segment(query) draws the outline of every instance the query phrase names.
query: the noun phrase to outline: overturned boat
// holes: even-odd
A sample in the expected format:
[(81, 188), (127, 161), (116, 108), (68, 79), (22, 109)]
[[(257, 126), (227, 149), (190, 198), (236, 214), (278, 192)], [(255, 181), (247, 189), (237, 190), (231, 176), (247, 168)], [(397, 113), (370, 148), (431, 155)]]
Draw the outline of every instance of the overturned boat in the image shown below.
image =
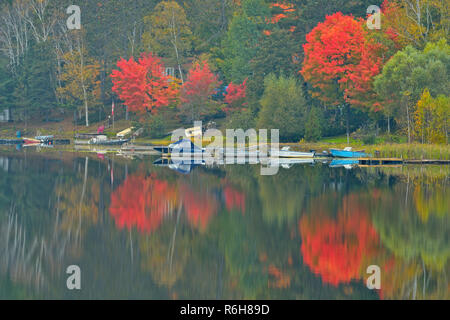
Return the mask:
[(330, 149), (330, 152), (333, 157), (344, 158), (355, 158), (370, 157), (372, 156), (364, 152), (364, 150), (360, 151), (352, 151), (352, 147), (347, 147), (342, 150), (338, 149)]

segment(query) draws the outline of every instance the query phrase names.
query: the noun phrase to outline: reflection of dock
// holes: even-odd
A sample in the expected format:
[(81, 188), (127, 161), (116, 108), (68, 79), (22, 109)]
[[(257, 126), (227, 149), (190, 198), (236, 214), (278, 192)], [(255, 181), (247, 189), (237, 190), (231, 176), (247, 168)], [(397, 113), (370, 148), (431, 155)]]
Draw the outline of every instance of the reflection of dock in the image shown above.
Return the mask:
[(424, 159), (421, 159), (417, 160), (404, 160), (404, 163), (407, 164), (450, 164), (450, 160), (442, 160)]
[(394, 158), (358, 158), (359, 164), (361, 166), (396, 166), (404, 164), (450, 164), (450, 160), (425, 159), (412, 159), (406, 160), (408, 159)]
[(381, 166), (398, 165), (402, 165), (404, 162), (404, 160), (400, 158), (358, 158), (359, 165), (362, 166)]

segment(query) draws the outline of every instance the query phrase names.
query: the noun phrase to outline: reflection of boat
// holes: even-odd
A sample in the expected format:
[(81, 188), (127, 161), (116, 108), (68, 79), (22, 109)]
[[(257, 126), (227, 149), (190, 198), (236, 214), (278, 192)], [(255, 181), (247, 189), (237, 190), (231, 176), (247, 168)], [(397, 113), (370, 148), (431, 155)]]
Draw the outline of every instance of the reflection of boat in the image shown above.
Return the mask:
[(356, 159), (333, 159), (330, 164), (329, 166), (332, 167), (344, 167), (347, 169), (349, 169), (358, 164), (360, 162)]
[(280, 150), (273, 152), (271, 152), (271, 157), (288, 158), (313, 158), (315, 154), (315, 152), (308, 152), (290, 151), (290, 146), (285, 146)]
[(41, 144), (41, 140), (30, 138), (23, 138), (24, 144), (25, 145), (37, 145)]
[(176, 171), (183, 174), (187, 174), (191, 172), (194, 167), (205, 164), (205, 161), (201, 160), (189, 160), (173, 161), (172, 159), (166, 158), (161, 158), (153, 162), (154, 165), (167, 167), (172, 170)]
[(0, 145), (18, 145), (24, 143), (24, 140), (22, 139), (0, 139)]
[(268, 158), (267, 161), (260, 161), (263, 163), (267, 165), (268, 166), (280, 166), (286, 169), (290, 169), (293, 165), (298, 164), (314, 164), (314, 159), (312, 158)]
[(314, 159), (300, 158), (274, 158), (252, 159), (245, 157), (241, 157), (229, 159), (200, 158), (198, 159), (186, 157), (185, 158), (177, 157), (164, 157), (155, 161), (153, 165), (164, 166), (181, 173), (187, 174), (195, 167), (200, 165), (213, 166), (220, 166), (234, 164), (259, 164), (271, 167), (281, 166), (286, 169), (288, 169), (297, 164), (314, 164)]
[(352, 158), (371, 157), (363, 151), (352, 151), (352, 147), (347, 147), (342, 150), (336, 149), (330, 149), (330, 151), (333, 157), (346, 158)]

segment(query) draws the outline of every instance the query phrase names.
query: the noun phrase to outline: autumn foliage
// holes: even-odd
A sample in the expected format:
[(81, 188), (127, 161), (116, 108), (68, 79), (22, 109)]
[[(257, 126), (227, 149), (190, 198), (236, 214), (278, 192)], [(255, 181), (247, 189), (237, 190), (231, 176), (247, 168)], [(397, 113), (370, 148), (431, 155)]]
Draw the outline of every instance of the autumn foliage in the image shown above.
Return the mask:
[(226, 109), (227, 112), (230, 108), (235, 108), (243, 106), (245, 103), (247, 85), (246, 84), (247, 80), (246, 78), (242, 84), (235, 84), (232, 82), (229, 84), (224, 95), (225, 97), (224, 99), (228, 106)]
[(206, 109), (215, 90), (221, 83), (218, 78), (211, 70), (208, 63), (206, 61), (202, 61), (193, 65), (193, 66), (189, 71), (186, 82), (183, 85), (181, 89), (181, 107), (187, 111), (190, 115), (191, 120), (196, 120), (200, 113)]
[(159, 108), (170, 104), (173, 99), (177, 96), (178, 88), (176, 79), (166, 75), (165, 74), (164, 66), (160, 58), (149, 53), (141, 56), (137, 62), (133, 57), (128, 60), (122, 59), (116, 63), (119, 70), (113, 70), (111, 76), (114, 85), (112, 89), (129, 108), (129, 110), (138, 113), (153, 112)]
[(372, 84), (373, 77), (381, 72), (382, 60), (377, 54), (381, 49), (381, 45), (369, 40), (363, 26), (364, 21), (355, 19), (351, 16), (346, 16), (339, 12), (325, 18), (324, 22), (317, 25), (306, 37), (307, 42), (304, 46), (305, 57), (301, 73), (305, 79), (314, 88), (313, 95), (325, 102), (337, 105), (345, 102), (356, 105), (366, 105), (373, 93)]
[(203, 62), (195, 64), (189, 72), (187, 80), (182, 86), (182, 90), (181, 101), (188, 103), (193, 103), (199, 100), (204, 100), (213, 95), (214, 94), (214, 90), (220, 83), (217, 76), (211, 71), (208, 63), (204, 61)]

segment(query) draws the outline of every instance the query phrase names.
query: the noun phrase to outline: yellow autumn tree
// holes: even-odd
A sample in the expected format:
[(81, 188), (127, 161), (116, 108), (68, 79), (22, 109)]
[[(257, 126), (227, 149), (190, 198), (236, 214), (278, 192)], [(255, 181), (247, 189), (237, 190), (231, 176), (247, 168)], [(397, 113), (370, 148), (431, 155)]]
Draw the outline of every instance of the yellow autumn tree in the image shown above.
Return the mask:
[(186, 53), (190, 50), (193, 38), (192, 33), (189, 27), (189, 22), (186, 16), (185, 10), (176, 1), (162, 1), (153, 9), (151, 15), (144, 17), (145, 29), (142, 39), (144, 50), (153, 52), (162, 57), (167, 58), (169, 63), (176, 63), (181, 81), (184, 82), (182, 67)]
[(417, 103), (414, 115), (414, 133), (416, 140), (421, 141), (421, 143), (448, 143), (448, 132), (450, 117), (450, 101), (448, 97), (440, 94), (437, 98), (433, 98), (426, 87), (420, 99)]
[(384, 3), (383, 27), (396, 37), (397, 42), (404, 46), (411, 44), (419, 48), (423, 48), (427, 42), (436, 41), (441, 38), (448, 38), (449, 34), (450, 20), (448, 0), (392, 0)]
[(100, 83), (99, 79), (100, 66), (98, 62), (88, 56), (85, 49), (81, 48), (80, 50), (74, 50), (63, 55), (64, 66), (60, 78), (62, 85), (57, 91), (61, 97), (70, 103), (79, 106), (83, 106), (85, 110), (86, 122), (86, 126), (89, 126), (88, 110), (90, 105), (94, 105), (98, 103), (100, 96)]

